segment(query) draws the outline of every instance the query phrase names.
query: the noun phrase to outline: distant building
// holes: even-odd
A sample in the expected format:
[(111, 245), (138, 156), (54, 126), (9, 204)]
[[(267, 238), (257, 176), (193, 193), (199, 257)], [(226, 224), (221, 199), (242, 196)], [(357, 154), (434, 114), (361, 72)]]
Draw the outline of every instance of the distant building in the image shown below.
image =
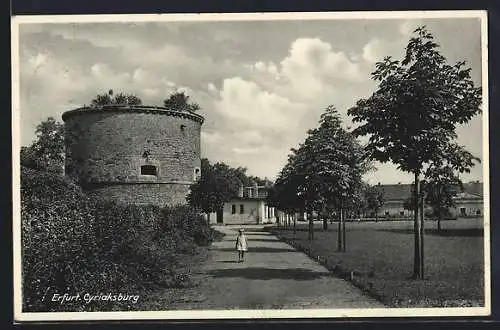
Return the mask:
[(483, 183), (478, 181), (473, 182), (464, 183), (463, 187), (463, 191), (459, 192), (454, 198), (455, 202), (455, 206), (450, 210), (453, 215), (458, 217), (477, 216), (482, 216), (484, 212), (483, 198)]
[(383, 192), (384, 196), (384, 202), (382, 206), (379, 210), (379, 216), (399, 216), (404, 217), (409, 216), (411, 211), (404, 209), (404, 204), (405, 200), (411, 197), (412, 189), (413, 184), (388, 184), (384, 185), (378, 185)]
[[(478, 181), (465, 183), (464, 182), (462, 190), (458, 192), (454, 198), (455, 206), (450, 209), (451, 216), (462, 217), (479, 216), (483, 215), (483, 183)], [(404, 209), (404, 201), (411, 197), (413, 186), (412, 184), (388, 184), (384, 185), (379, 185), (384, 193), (384, 204), (379, 211), (379, 216), (399, 217), (397, 216), (406, 217), (411, 215), (411, 211)]]
[(268, 206), (266, 202), (267, 196), (267, 187), (255, 185), (248, 187), (240, 187), (238, 195), (233, 198), (224, 204), (223, 212), (217, 216), (211, 218), (216, 219), (216, 222), (220, 224), (253, 224), (274, 223), (276, 220), (275, 208)]

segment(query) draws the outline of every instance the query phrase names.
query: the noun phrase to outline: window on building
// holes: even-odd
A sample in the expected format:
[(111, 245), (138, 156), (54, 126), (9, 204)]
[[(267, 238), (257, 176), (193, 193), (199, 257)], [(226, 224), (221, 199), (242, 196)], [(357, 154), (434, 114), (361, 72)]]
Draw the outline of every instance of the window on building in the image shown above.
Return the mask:
[(151, 175), (156, 176), (157, 174), (157, 170), (156, 166), (152, 165), (142, 165), (140, 169), (141, 176), (142, 175)]
[(236, 206), (234, 203), (232, 206), (232, 211), (231, 212), (232, 214), (236, 214)]
[(400, 211), (400, 215), (403, 216), (404, 216), (404, 211)]
[(481, 210), (476, 210), (476, 215), (481, 215)]
[(466, 209), (465, 207), (461, 207), (460, 210), (460, 214), (461, 216), (465, 216), (467, 215), (466, 213)]
[(195, 168), (194, 171), (194, 181), (198, 180), (201, 176), (201, 172), (200, 168)]
[(242, 204), (240, 204), (240, 211), (239, 209), (240, 213), (240, 214), (244, 214), (244, 205)]

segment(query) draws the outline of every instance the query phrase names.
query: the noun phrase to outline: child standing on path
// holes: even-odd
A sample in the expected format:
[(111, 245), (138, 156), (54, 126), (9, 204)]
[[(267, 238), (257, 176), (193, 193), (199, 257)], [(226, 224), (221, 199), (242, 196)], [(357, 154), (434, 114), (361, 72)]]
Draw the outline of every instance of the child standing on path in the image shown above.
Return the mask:
[(247, 245), (247, 239), (244, 233), (244, 229), (240, 229), (239, 231), (239, 235), (237, 236), (236, 243), (236, 249), (238, 252), (238, 262), (243, 262), (244, 260), (244, 253), (248, 250)]

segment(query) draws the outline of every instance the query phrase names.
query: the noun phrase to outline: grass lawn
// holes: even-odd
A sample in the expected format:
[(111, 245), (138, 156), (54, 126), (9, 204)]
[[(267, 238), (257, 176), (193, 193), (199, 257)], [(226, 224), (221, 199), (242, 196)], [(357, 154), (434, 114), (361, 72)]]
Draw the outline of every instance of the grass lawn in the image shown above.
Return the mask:
[(329, 224), (328, 232), (323, 231), (320, 223), (315, 224), (315, 238), (310, 244), (307, 238), (307, 224), (303, 223), (298, 224), (295, 236), (292, 229), (271, 228), (279, 237), (318, 260), (328, 268), (347, 279), (388, 305), (395, 307), (447, 307), (484, 306), (484, 276), (483, 237), (481, 229), (450, 222), (443, 223), (444, 232), (438, 234), (430, 223), (424, 240), (425, 280), (410, 280), (413, 264), (413, 243), (412, 222), (407, 221), (398, 223), (346, 223), (346, 252), (342, 253), (336, 252), (337, 242), (337, 224)]

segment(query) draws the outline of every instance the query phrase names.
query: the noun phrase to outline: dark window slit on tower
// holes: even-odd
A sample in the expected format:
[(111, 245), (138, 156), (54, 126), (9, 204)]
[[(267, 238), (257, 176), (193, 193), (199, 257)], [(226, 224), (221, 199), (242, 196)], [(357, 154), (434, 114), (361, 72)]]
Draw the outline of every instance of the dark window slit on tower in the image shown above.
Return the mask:
[(152, 165), (142, 165), (140, 169), (141, 173), (141, 175), (152, 175), (156, 176), (157, 174), (157, 170), (156, 166)]

